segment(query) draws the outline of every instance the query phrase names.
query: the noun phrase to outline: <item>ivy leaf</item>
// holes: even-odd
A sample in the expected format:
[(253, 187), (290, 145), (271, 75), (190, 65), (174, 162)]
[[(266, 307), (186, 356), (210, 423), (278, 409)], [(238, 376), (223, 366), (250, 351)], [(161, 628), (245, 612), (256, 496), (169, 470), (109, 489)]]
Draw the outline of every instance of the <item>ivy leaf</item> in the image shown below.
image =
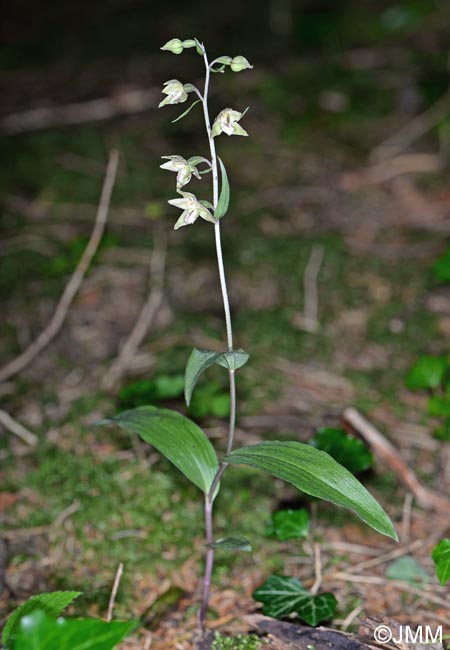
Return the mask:
[(215, 219), (220, 219), (227, 213), (229, 205), (230, 195), (230, 189), (226, 170), (224, 165), (221, 159), (219, 157), (219, 163), (221, 171), (221, 178), (222, 182), (221, 186), (221, 190), (217, 206), (214, 215)]
[(38, 609), (55, 618), (77, 598), (81, 595), (81, 592), (71, 591), (58, 591), (56, 592), (45, 593), (34, 596), (29, 599), (15, 610), (8, 619), (4, 627), (2, 635), (2, 643), (6, 646), (9, 640), (15, 636), (22, 618), (29, 615)]
[(250, 542), (246, 539), (242, 537), (230, 537), (228, 538), (220, 539), (210, 544), (205, 545), (209, 548), (212, 548), (217, 550), (234, 551), (240, 551), (251, 552), (251, 546)]
[(136, 433), (144, 440), (153, 446), (179, 469), (183, 474), (206, 494), (208, 493), (218, 468), (218, 462), (216, 454), (212, 445), (205, 433), (192, 421), (176, 411), (148, 406), (143, 406), (132, 410), (126, 411), (116, 416), (102, 420), (99, 424), (114, 424), (126, 430)]
[(253, 594), (254, 599), (263, 603), (263, 614), (279, 619), (294, 613), (311, 626), (317, 626), (321, 621), (331, 619), (334, 614), (337, 604), (335, 596), (330, 592), (317, 595), (310, 594), (296, 578), (286, 576), (272, 575)]
[(435, 566), (437, 575), (440, 583), (443, 586), (449, 581), (450, 577), (450, 539), (444, 538), (433, 548), (432, 556)]
[(269, 441), (237, 449), (226, 457), (226, 462), (233, 464), (244, 464), (267, 471), (273, 475), (290, 483), (305, 493), (328, 501), (351, 510), (370, 526), (379, 532), (397, 540), (397, 535), (389, 518), (380, 505), (357, 479), (346, 469), (325, 452), (318, 450), (307, 444), (295, 442)]
[(290, 509), (277, 511), (272, 516), (272, 522), (267, 533), (276, 537), (281, 541), (285, 541), (291, 539), (300, 539), (304, 538), (308, 535), (309, 527), (309, 514), (307, 510), (303, 508), (302, 509), (292, 510)]
[(213, 365), (218, 364), (231, 370), (235, 370), (241, 367), (247, 362), (249, 355), (242, 350), (219, 352), (194, 348), (188, 360), (185, 371), (185, 400), (188, 407), (192, 398), (192, 394), (198, 379), (202, 372)]
[(136, 622), (126, 622), (114, 621), (109, 623), (96, 619), (55, 619), (49, 616), (45, 612), (37, 610), (21, 619), (16, 640), (14, 644), (14, 650), (111, 650), (127, 636), (136, 625)]
[(449, 363), (446, 357), (423, 355), (416, 361), (407, 374), (405, 379), (405, 383), (408, 388), (412, 390), (423, 389), (431, 389), (438, 388), (442, 383), (449, 370)]
[(344, 429), (327, 427), (319, 429), (315, 435), (309, 442), (313, 447), (326, 452), (342, 465), (354, 474), (358, 474), (370, 468), (373, 462), (373, 458), (372, 454), (361, 440), (349, 434)]
[(182, 114), (173, 120), (172, 119), (172, 123), (174, 123), (180, 120), (186, 116), (192, 109), (192, 108), (202, 100), (198, 99), (191, 104), (189, 108), (185, 110)]

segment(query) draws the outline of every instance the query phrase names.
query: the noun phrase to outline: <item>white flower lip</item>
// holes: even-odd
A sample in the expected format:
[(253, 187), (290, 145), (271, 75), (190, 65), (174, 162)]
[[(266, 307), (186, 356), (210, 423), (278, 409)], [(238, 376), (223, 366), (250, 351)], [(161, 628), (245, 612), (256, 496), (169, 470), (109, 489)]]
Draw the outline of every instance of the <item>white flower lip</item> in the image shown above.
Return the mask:
[(188, 94), (182, 82), (176, 79), (172, 79), (164, 83), (164, 87), (162, 91), (163, 94), (168, 95), (159, 103), (159, 108), (166, 105), (171, 105), (185, 102), (188, 98)]
[(212, 137), (215, 137), (223, 132), (230, 136), (231, 135), (235, 135), (248, 136), (248, 133), (240, 126), (239, 121), (244, 114), (230, 108), (226, 108), (221, 111), (216, 118), (213, 124), (212, 131)]
[(184, 211), (173, 228), (176, 230), (181, 227), (192, 224), (200, 217), (207, 221), (214, 223), (216, 221), (211, 213), (197, 198), (194, 194), (188, 192), (178, 191), (182, 198), (178, 198), (169, 200), (168, 203)]
[(181, 189), (184, 186), (189, 183), (193, 174), (196, 178), (201, 179), (201, 176), (196, 166), (181, 156), (177, 155), (170, 156), (163, 156), (163, 159), (167, 159), (169, 161), (159, 166), (163, 169), (176, 172), (177, 174), (177, 190)]

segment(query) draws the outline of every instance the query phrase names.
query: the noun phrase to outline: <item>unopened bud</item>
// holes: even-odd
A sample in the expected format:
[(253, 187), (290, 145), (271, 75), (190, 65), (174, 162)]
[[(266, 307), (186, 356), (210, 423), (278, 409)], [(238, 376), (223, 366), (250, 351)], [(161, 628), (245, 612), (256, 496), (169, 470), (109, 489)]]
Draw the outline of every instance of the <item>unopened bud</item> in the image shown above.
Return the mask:
[(232, 59), (230, 66), (232, 71), (235, 72), (239, 72), (246, 69), (250, 69), (253, 68), (253, 67), (245, 57), (241, 56), (237, 56)]
[(196, 43), (195, 40), (191, 39), (187, 39), (182, 42), (183, 47), (185, 48), (189, 48), (196, 47)]
[(180, 54), (183, 52), (183, 48), (184, 46), (181, 40), (177, 38), (176, 38), (169, 40), (162, 48), (161, 46), (161, 50), (164, 50), (169, 51), (175, 54)]

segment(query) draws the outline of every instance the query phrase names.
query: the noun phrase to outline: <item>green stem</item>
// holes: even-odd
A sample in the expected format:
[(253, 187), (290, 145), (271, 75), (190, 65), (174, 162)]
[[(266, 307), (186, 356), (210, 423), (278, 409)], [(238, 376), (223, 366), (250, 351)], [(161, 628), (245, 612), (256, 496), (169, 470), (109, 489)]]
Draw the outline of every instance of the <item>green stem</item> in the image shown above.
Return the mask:
[[(208, 97), (211, 69), (204, 46), (202, 46), (206, 72), (204, 91), (202, 100), (205, 123), (210, 148), (213, 190), (213, 206), (215, 211), (217, 206), (219, 194), (218, 163), (214, 139), (212, 135), (208, 104)], [(230, 307), (223, 258), (221, 239), (220, 223), (218, 219), (214, 225), (216, 250), (220, 283), (224, 309), (228, 350), (233, 351), (233, 336)], [(205, 571), (203, 581), (203, 596), (198, 618), (199, 629), (204, 632), (210, 592), (210, 587), (214, 561), (214, 549), (208, 548), (206, 555)], [(210, 491), (206, 496), (205, 507), (205, 520), (207, 544), (212, 543), (214, 539), (213, 532), (213, 505), (215, 492), (222, 476), (229, 463), (222, 461), (214, 479)], [(229, 370), (230, 400), (230, 413), (227, 444), (227, 455), (231, 452), (235, 433), (236, 413), (236, 398), (235, 375), (233, 370)]]

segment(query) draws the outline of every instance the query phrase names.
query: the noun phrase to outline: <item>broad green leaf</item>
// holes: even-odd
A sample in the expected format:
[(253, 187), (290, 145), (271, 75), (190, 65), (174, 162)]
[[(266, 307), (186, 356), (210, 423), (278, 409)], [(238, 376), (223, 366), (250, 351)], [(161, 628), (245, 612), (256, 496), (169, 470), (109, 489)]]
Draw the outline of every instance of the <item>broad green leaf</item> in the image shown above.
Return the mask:
[(216, 454), (212, 445), (203, 431), (191, 420), (175, 411), (148, 406), (143, 406), (132, 410), (126, 411), (116, 416), (103, 420), (98, 424), (115, 424), (122, 428), (137, 434), (144, 440), (153, 446), (170, 461), (190, 480), (205, 493), (208, 493), (218, 468), (218, 462)]
[(450, 282), (450, 248), (448, 248), (446, 252), (439, 258), (437, 259), (432, 268), (433, 275), (439, 282), (443, 283)]
[(182, 114), (173, 120), (172, 119), (172, 123), (174, 123), (180, 120), (186, 116), (192, 109), (192, 108), (202, 100), (199, 99), (195, 101), (182, 113)]
[(427, 409), (430, 416), (437, 417), (441, 417), (450, 418), (450, 396), (448, 395), (443, 396), (437, 395), (433, 395), (428, 399)]
[(184, 375), (159, 375), (153, 379), (140, 379), (124, 385), (119, 391), (118, 397), (120, 408), (124, 410), (146, 405), (155, 405), (161, 402), (179, 397), (183, 395), (184, 387)]
[(202, 372), (213, 365), (217, 364), (232, 370), (238, 369), (245, 364), (249, 357), (247, 353), (242, 350), (219, 352), (194, 348), (188, 360), (185, 371), (185, 398), (188, 407), (192, 398), (192, 394), (198, 379)]
[(396, 540), (398, 539), (391, 521), (382, 508), (366, 489), (348, 470), (338, 463), (328, 454), (303, 443), (271, 441), (237, 449), (226, 457), (226, 461), (233, 464), (244, 464), (267, 471), (273, 475), (290, 483), (307, 494), (329, 501), (337, 505), (348, 508), (374, 529)]
[(136, 622), (126, 622), (114, 621), (110, 623), (95, 619), (54, 619), (42, 611), (36, 611), (31, 614), (22, 618), (14, 645), (14, 650), (113, 650), (132, 630), (136, 626)]
[(250, 542), (246, 539), (241, 537), (230, 537), (228, 538), (220, 539), (210, 544), (207, 544), (207, 547), (212, 548), (217, 550), (234, 551), (242, 551), (251, 552), (251, 546)]
[(373, 456), (362, 441), (349, 434), (343, 429), (327, 427), (318, 430), (314, 436), (309, 442), (312, 446), (326, 452), (342, 465), (354, 474), (358, 474), (370, 468), (373, 462)]
[(219, 161), (221, 172), (221, 190), (217, 206), (214, 215), (215, 218), (218, 219), (222, 218), (228, 210), (230, 197), (230, 190), (229, 186), (228, 179), (225, 167), (221, 159), (219, 157)]
[(408, 372), (405, 379), (405, 383), (408, 388), (412, 390), (423, 389), (431, 389), (438, 388), (442, 383), (449, 370), (449, 363), (446, 357), (422, 355), (415, 363)]
[(386, 573), (386, 577), (393, 580), (398, 580), (411, 583), (424, 582), (428, 582), (430, 578), (428, 574), (418, 563), (414, 557), (406, 555), (395, 560), (388, 566)]
[(7, 620), (2, 633), (2, 642), (5, 646), (9, 640), (15, 636), (22, 617), (26, 616), (37, 610), (41, 610), (50, 616), (55, 618), (77, 598), (81, 595), (81, 592), (71, 591), (56, 591), (58, 592), (43, 593), (32, 597), (16, 609)]
[(438, 427), (433, 430), (433, 435), (437, 440), (444, 441), (450, 441), (450, 419), (446, 418), (442, 424)]
[(263, 603), (263, 613), (274, 618), (283, 618), (293, 613), (297, 614), (302, 620), (313, 626), (318, 625), (321, 621), (331, 619), (334, 614), (337, 603), (336, 599), (331, 592), (315, 595), (310, 594), (296, 578), (284, 576), (272, 575), (266, 580), (264, 584), (253, 593), (253, 599)]
[(268, 533), (274, 536), (281, 541), (285, 541), (291, 539), (300, 539), (304, 538), (308, 535), (309, 527), (309, 514), (306, 509), (302, 508), (302, 509), (293, 510), (289, 509), (285, 510), (279, 510), (272, 515), (272, 521)]
[(450, 539), (444, 538), (435, 546), (432, 553), (432, 557), (435, 565), (436, 571), (440, 583), (443, 587), (450, 579)]

